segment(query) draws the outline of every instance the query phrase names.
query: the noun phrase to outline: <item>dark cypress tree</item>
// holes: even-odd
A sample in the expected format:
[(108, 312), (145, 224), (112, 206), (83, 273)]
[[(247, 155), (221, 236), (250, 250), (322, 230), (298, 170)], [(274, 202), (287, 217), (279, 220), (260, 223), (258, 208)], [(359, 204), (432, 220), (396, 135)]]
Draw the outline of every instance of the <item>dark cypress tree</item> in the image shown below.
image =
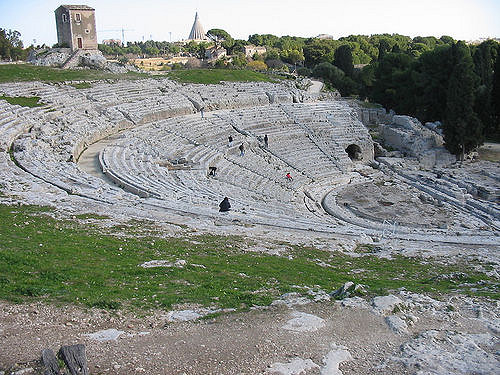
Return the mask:
[(491, 95), (492, 99), (493, 125), (490, 133), (488, 133), (488, 137), (500, 143), (500, 49), (499, 47), (494, 68), (494, 73), (492, 81), (492, 91)]
[(352, 48), (348, 45), (342, 45), (336, 49), (334, 56), (334, 65), (341, 69), (347, 76), (352, 77), (353, 72), (354, 68), (353, 63)]
[(391, 50), (391, 47), (389, 43), (386, 39), (382, 39), (379, 41), (378, 52), (378, 61), (381, 61), (385, 56), (387, 52)]
[(447, 93), (445, 117), (443, 123), (443, 131), (446, 148), (453, 154), (457, 155), (462, 161), (465, 154), (471, 151), (476, 147), (482, 144), (483, 140), (482, 124), (473, 109), (474, 105), (475, 93), (478, 79), (474, 72), (474, 67), (469, 49), (463, 42), (459, 42), (452, 47), (452, 54), (455, 67), (452, 72), (449, 81)]
[(474, 109), (482, 123), (486, 137), (491, 138), (491, 134), (495, 133), (494, 113), (492, 103), (493, 66), (495, 65), (496, 50), (498, 43), (491, 40), (489, 40), (476, 47), (473, 56), (475, 71), (479, 78), (479, 85), (477, 89)]

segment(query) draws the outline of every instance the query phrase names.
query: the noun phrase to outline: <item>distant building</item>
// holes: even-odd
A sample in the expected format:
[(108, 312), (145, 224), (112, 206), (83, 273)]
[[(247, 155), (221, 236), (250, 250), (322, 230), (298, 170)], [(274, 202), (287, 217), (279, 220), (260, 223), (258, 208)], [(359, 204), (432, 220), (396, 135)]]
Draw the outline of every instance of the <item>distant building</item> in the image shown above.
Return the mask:
[(97, 50), (98, 46), (97, 41), (95, 15), (95, 9), (85, 5), (62, 5), (55, 10), (56, 25), (57, 29), (58, 44), (61, 46), (65, 45), (74, 51), (78, 49)]
[(226, 49), (221, 47), (217, 48), (214, 46), (207, 48), (205, 53), (205, 57), (210, 60), (215, 60), (228, 55)]
[(243, 47), (243, 52), (244, 52), (246, 57), (251, 57), (255, 55), (255, 54), (262, 55), (266, 53), (267, 51), (266, 47), (260, 46), (248, 45)]
[(195, 18), (194, 23), (193, 23), (190, 34), (189, 33), (188, 41), (207, 41), (208, 39), (199, 19), (198, 14), (196, 11)]
[(315, 38), (319, 39), (328, 40), (332, 40), (335, 38), (331, 35), (327, 34), (320, 34)]
[(107, 45), (115, 45), (122, 46), (122, 41), (119, 39), (106, 39), (102, 41), (102, 44)]

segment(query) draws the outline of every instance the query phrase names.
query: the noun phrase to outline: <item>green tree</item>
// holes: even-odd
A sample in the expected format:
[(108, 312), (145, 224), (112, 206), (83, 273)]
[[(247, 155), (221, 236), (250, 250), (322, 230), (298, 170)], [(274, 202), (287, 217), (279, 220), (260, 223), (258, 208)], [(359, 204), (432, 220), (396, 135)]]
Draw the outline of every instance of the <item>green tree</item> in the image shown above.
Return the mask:
[(494, 67), (494, 73), (492, 81), (492, 104), (493, 120), (493, 124), (492, 128), (488, 134), (488, 137), (493, 139), (499, 142), (500, 140), (500, 53), (498, 53), (496, 59)]
[(317, 65), (324, 62), (333, 62), (334, 58), (335, 44), (333, 41), (327, 40), (312, 39), (310, 42), (305, 44), (303, 50), (305, 61), (305, 66), (312, 68)]
[(18, 60), (26, 58), (27, 52), (23, 48), (23, 44), (20, 38), (21, 34), (15, 30), (8, 30), (0, 28), (0, 58), (5, 59), (9, 59)]
[(285, 61), (291, 64), (294, 64), (303, 62), (305, 58), (303, 53), (302, 50), (291, 49), (288, 50), (284, 50), (281, 54), (281, 58)]
[(229, 48), (233, 46), (234, 45), (234, 41), (230, 34), (228, 33), (224, 30), (220, 29), (216, 29), (214, 28), (215, 29), (211, 29), (205, 34), (207, 35), (209, 39), (213, 41), (216, 48), (221, 48), (219, 47), (224, 46), (224, 48)]
[(431, 51), (426, 52), (420, 56), (412, 66), (411, 74), (412, 78), (411, 86), (415, 103), (411, 113), (422, 121), (440, 121), (445, 117), (446, 104), (450, 75), (454, 67), (454, 62), (450, 45), (441, 45)]
[(253, 70), (257, 70), (262, 71), (267, 70), (267, 65), (262, 61), (250, 61), (249, 63), (248, 61), (247, 67)]
[(482, 144), (483, 140), (482, 124), (474, 111), (474, 96), (478, 79), (474, 72), (474, 67), (469, 48), (462, 42), (458, 42), (452, 46), (452, 56), (454, 63), (454, 68), (451, 74), (448, 87), (446, 106), (446, 112), (443, 124), (443, 131), (446, 149), (463, 160), (465, 154)]
[(147, 55), (153, 56), (157, 56), (159, 53), (160, 52), (158, 48), (153, 46), (151, 47), (146, 47), (145, 51)]
[(379, 62), (381, 60), (386, 56), (384, 55), (390, 51), (391, 51), (392, 47), (388, 40), (385, 38), (383, 39), (381, 39), (378, 46), (378, 58)]
[(257, 46), (275, 47), (278, 43), (280, 39), (280, 38), (274, 35), (270, 34), (253, 34), (248, 38), (249, 43), (253, 44)]
[(492, 40), (489, 40), (482, 43), (474, 49), (473, 55), (474, 67), (475, 72), (479, 78), (479, 85), (476, 93), (474, 110), (482, 122), (484, 129), (486, 135), (496, 133), (496, 126), (494, 118), (494, 114), (492, 98), (494, 67), (497, 53), (498, 43)]
[(340, 92), (342, 96), (348, 96), (356, 93), (356, 85), (354, 81), (349, 77), (347, 77), (343, 71), (337, 67), (327, 62), (325, 62), (317, 65), (312, 71), (312, 76), (323, 79), (327, 83), (328, 83), (335, 88)]
[(232, 57), (232, 62), (231, 64), (236, 67), (244, 67), (248, 64), (247, 63), (246, 57), (243, 52), (236, 52)]
[(334, 55), (334, 65), (341, 69), (347, 76), (352, 77), (353, 73), (354, 66), (353, 65), (353, 61), (352, 50), (350, 46), (344, 44), (337, 48)]
[(381, 104), (388, 109), (392, 109), (400, 113), (411, 113), (413, 97), (410, 91), (412, 84), (410, 67), (413, 61), (411, 57), (403, 53), (389, 53), (385, 54), (383, 58), (377, 62), (375, 72), (375, 79), (373, 82), (373, 89), (370, 93), (369, 97), (373, 101)]

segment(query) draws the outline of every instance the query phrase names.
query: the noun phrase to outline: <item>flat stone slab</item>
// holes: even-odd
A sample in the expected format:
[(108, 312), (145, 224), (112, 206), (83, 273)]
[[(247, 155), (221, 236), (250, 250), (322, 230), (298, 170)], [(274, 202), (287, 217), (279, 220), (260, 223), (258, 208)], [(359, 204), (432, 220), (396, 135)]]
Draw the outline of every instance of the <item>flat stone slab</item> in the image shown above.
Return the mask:
[(123, 331), (117, 330), (113, 328), (111, 329), (103, 330), (90, 334), (86, 334), (89, 338), (95, 340), (103, 342), (106, 341), (110, 341), (117, 340), (119, 336), (125, 334), (125, 331)]
[(379, 314), (384, 315), (393, 312), (394, 308), (398, 305), (402, 304), (404, 302), (400, 298), (392, 294), (387, 296), (378, 296), (373, 298), (372, 303), (373, 311)]
[(298, 332), (313, 332), (325, 326), (325, 320), (321, 318), (314, 315), (296, 311), (292, 312), (293, 319), (291, 319), (281, 328), (283, 329)]
[(323, 375), (342, 375), (342, 373), (339, 369), (340, 362), (349, 361), (353, 359), (347, 348), (343, 346), (339, 346), (335, 344), (331, 344), (331, 349), (323, 358), (323, 366), (321, 367), (320, 374)]
[(444, 375), (453, 374), (457, 375), (476, 374), (497, 374), (500, 367), (500, 363), (494, 354), (486, 352), (483, 348), (494, 348), (498, 343), (497, 338), (488, 333), (482, 334), (471, 334), (448, 331), (429, 330), (424, 332), (414, 339), (408, 342), (401, 347), (401, 352), (399, 356), (391, 358), (396, 361), (401, 362), (411, 370), (415, 370), (422, 374)]
[(319, 369), (319, 366), (310, 359), (295, 358), (291, 362), (287, 363), (282, 363), (278, 362), (271, 365), (266, 371), (266, 372), (274, 374), (289, 375), (296, 375), (303, 374), (307, 371), (313, 369)]

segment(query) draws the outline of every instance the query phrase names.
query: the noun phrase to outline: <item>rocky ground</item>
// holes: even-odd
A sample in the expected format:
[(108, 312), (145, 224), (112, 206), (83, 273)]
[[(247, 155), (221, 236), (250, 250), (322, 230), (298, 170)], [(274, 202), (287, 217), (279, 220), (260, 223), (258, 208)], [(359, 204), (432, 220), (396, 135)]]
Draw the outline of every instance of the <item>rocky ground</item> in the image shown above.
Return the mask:
[(464, 297), (442, 296), (439, 301), (425, 296), (402, 291), (398, 294), (365, 299), (354, 297), (339, 301), (329, 300), (328, 295), (316, 295), (317, 303), (294, 294), (286, 295), (268, 308), (195, 320), (208, 311), (191, 306), (185, 306), (174, 312), (155, 311), (144, 315), (65, 306), (59, 307), (40, 304), (18, 305), (0, 303), (0, 334), (2, 345), (0, 353), (0, 368), (3, 374), (26, 374), (39, 372), (36, 361), (44, 347), (57, 351), (61, 345), (85, 343), (90, 374), (352, 374), (496, 374), (500, 366), (498, 355), (500, 327), (498, 303)]

